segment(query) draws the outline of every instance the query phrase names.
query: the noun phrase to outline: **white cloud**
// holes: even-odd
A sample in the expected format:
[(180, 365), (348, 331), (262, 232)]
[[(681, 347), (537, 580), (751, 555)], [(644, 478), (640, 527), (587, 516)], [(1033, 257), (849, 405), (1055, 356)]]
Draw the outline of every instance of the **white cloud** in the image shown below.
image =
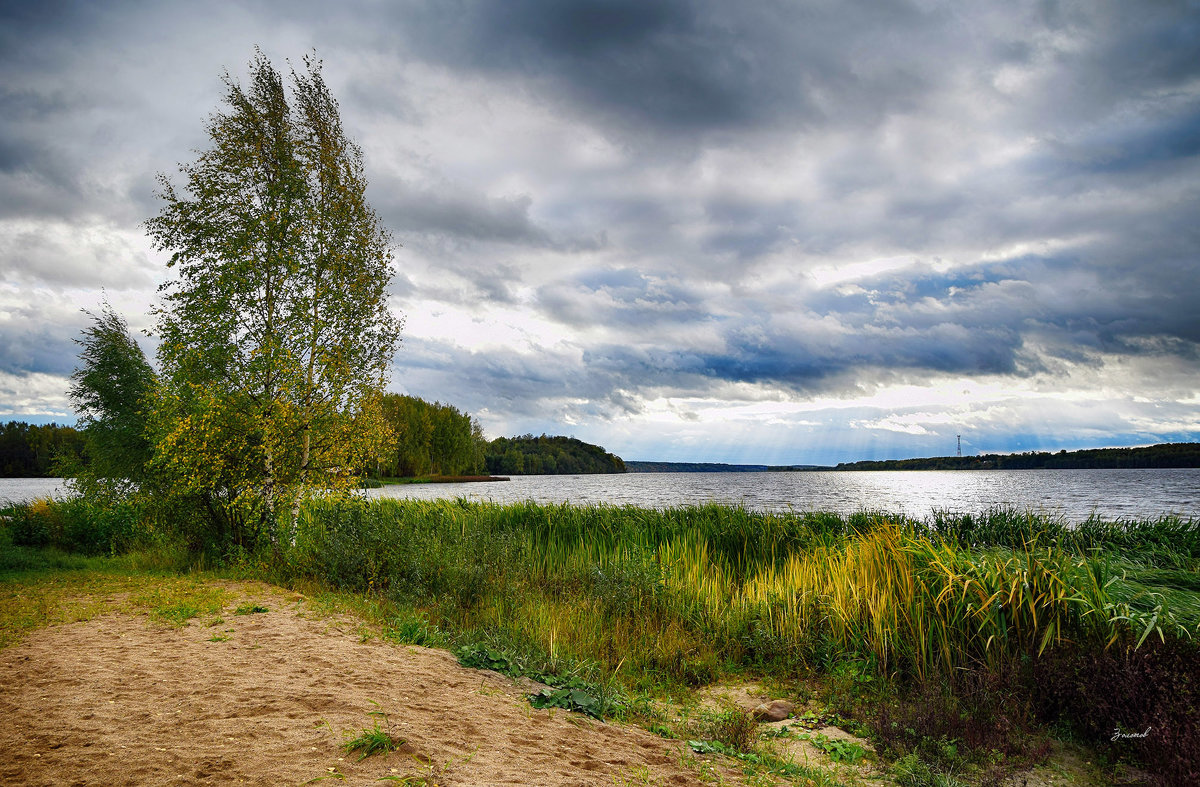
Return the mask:
[(17, 375), (0, 371), (0, 413), (0, 417), (8, 419), (20, 419), (27, 416), (57, 417), (62, 422), (74, 422), (75, 416), (66, 393), (69, 381), (63, 376), (36, 373)]

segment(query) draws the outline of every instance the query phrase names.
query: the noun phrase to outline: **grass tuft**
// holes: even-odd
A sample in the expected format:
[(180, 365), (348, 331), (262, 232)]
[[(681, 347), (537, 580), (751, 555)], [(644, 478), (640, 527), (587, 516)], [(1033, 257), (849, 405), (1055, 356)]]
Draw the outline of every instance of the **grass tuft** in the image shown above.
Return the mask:
[(348, 754), (359, 752), (359, 762), (369, 756), (397, 750), (406, 743), (406, 739), (397, 739), (380, 727), (377, 721), (372, 729), (364, 729), (360, 735), (346, 742), (342, 748)]

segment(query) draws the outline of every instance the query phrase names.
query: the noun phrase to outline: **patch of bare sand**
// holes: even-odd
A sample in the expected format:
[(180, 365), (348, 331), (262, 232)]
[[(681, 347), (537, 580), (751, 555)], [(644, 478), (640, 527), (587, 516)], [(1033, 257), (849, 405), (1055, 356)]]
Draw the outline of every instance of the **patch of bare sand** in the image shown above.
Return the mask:
[(760, 684), (755, 682), (736, 684), (721, 684), (704, 687), (697, 691), (698, 707), (710, 711), (721, 711), (738, 709), (749, 713), (760, 704), (771, 701), (770, 693)]
[[(177, 630), (136, 615), (116, 614), (36, 631), (20, 644), (0, 651), (0, 784), (35, 785), (299, 784), (330, 775), (323, 783), (378, 784), (390, 777), (425, 776), (438, 785), (528, 785), (699, 784), (696, 774), (680, 764), (681, 745), (636, 728), (597, 723), (567, 712), (532, 709), (508, 679), (463, 668), (445, 651), (361, 640), (352, 621), (321, 620), (304, 616), (302, 606), (279, 594), (259, 598), (269, 613), (235, 616), (227, 606), (224, 622), (211, 627), (198, 620)], [(408, 741), (402, 750), (361, 760), (342, 751), (345, 735), (371, 727), (377, 709), (387, 714), (392, 733)]]

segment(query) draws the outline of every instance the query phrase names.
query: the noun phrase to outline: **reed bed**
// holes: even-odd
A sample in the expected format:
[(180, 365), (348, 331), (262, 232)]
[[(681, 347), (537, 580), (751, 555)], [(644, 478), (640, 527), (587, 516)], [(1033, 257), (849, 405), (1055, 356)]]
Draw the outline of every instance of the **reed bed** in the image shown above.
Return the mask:
[(725, 668), (767, 663), (801, 666), (836, 653), (868, 658), (885, 673), (925, 678), (977, 666), (993, 668), (1072, 642), (1103, 648), (1125, 638), (1190, 638), (1199, 633), (1200, 523), (1168, 517), (1150, 522), (1087, 522), (1075, 527), (1054, 519), (1002, 509), (969, 516), (938, 515), (925, 522), (868, 511), (845, 518), (826, 513), (770, 514), (714, 504), (657, 510), (632, 507), (472, 503), (464, 501), (315, 501), (302, 509), (296, 543), (282, 555), (287, 572), (318, 577), (334, 586), (391, 595), (453, 625), (512, 630), (550, 655), (688, 683), (703, 683)]

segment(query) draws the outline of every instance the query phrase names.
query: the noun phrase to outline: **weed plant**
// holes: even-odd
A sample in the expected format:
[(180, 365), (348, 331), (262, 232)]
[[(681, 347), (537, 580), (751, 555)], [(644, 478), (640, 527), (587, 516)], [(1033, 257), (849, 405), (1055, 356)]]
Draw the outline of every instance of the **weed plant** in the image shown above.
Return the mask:
[(149, 534), (144, 525), (145, 519), (139, 506), (131, 502), (116, 502), (103, 504), (81, 497), (72, 497), (57, 500), (45, 498), (35, 500), (30, 503), (9, 506), (5, 512), (7, 536), (14, 546), (53, 547), (66, 551), (87, 555), (115, 554), (127, 551)]
[[(717, 505), (657, 510), (618, 507), (388, 500), (384, 501), (313, 501), (302, 513), (296, 544), (283, 554), (284, 572), (321, 578), (336, 588), (373, 591), (425, 607), (448, 623), (486, 628), (511, 620), (545, 651), (610, 666), (624, 659), (629, 673), (651, 673), (692, 685), (708, 682), (727, 665), (809, 661), (823, 651), (854, 652), (872, 657), (883, 673), (909, 674), (921, 679), (981, 665), (996, 668), (1070, 639), (1109, 644), (1126, 635), (1188, 637), (1200, 629), (1200, 612), (1194, 608), (1197, 573), (1188, 567), (1196, 556), (1196, 523), (1168, 519), (1147, 524), (1119, 523), (1107, 535), (1094, 520), (1080, 536), (1061, 523), (999, 510), (978, 518), (938, 516), (926, 524), (867, 513), (843, 519), (824, 514), (762, 514)], [(1119, 556), (1141, 533), (1151, 547), (1146, 563), (1133, 564)]]
[(732, 709), (719, 714), (710, 721), (709, 736), (711, 740), (719, 742), (732, 751), (746, 753), (753, 751), (758, 737), (758, 729), (757, 724), (746, 712), (739, 709)]
[(343, 744), (343, 748), (348, 754), (359, 753), (359, 761), (373, 755), (393, 751), (405, 744), (405, 739), (396, 739), (376, 723), (371, 729), (365, 729), (357, 736)]

